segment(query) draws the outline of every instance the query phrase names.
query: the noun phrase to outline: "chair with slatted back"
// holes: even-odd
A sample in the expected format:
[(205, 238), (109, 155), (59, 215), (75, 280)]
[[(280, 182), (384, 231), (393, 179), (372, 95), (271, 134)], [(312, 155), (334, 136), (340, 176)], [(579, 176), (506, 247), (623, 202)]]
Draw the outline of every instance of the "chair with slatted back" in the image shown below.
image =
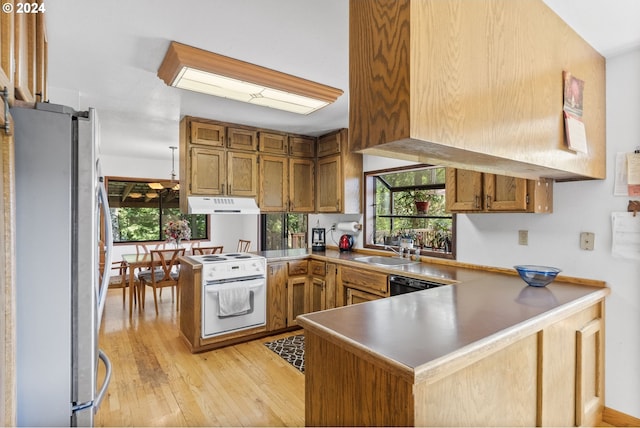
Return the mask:
[(240, 252), (247, 252), (250, 250), (251, 242), (252, 241), (248, 240), (239, 239), (238, 244), (237, 251)]
[(200, 255), (211, 254), (222, 253), (223, 251), (223, 246), (213, 246), (209, 247), (198, 247), (192, 248), (192, 251), (193, 255)]
[(173, 301), (175, 288), (176, 292), (176, 306), (179, 307), (180, 291), (178, 288), (178, 283), (180, 270), (178, 269), (179, 265), (178, 257), (185, 254), (185, 248), (178, 249), (156, 250), (151, 250), (151, 262), (153, 269), (142, 272), (138, 275), (142, 288), (142, 292), (141, 301), (144, 308), (146, 286), (151, 286), (153, 289), (156, 314), (158, 315), (157, 289), (162, 289), (167, 287), (171, 287)]
[[(109, 288), (122, 288), (123, 305), (125, 304), (127, 288), (129, 285), (129, 278), (127, 266), (124, 261), (113, 261), (109, 271)], [(136, 287), (134, 294), (134, 303), (137, 303), (139, 291), (137, 287), (137, 278), (132, 286)], [(100, 274), (101, 280), (104, 273), (104, 262), (102, 262), (100, 266)]]

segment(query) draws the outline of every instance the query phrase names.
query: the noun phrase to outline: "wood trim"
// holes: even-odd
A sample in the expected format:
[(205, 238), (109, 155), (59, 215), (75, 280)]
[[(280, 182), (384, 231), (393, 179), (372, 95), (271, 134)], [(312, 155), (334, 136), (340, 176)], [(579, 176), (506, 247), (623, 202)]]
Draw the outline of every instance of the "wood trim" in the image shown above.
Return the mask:
[(618, 411), (608, 407), (604, 407), (603, 411), (602, 420), (605, 423), (618, 427), (640, 427), (640, 418), (635, 417)]

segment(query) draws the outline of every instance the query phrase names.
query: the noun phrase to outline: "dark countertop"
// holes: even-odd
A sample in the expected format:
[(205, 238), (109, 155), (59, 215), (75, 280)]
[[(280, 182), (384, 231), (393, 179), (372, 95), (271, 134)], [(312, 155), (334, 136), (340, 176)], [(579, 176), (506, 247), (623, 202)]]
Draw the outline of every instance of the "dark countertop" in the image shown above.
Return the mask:
[(559, 317), (587, 307), (606, 297), (610, 291), (604, 282), (592, 280), (559, 276), (554, 282), (543, 288), (527, 286), (517, 275), (515, 270), (467, 265), (455, 262), (424, 259), (422, 263), (395, 268), (373, 266), (352, 260), (366, 253), (342, 253), (333, 250), (317, 253), (306, 250), (261, 252), (269, 262), (292, 260), (307, 258), (336, 262), (366, 269), (417, 277), (437, 278), (451, 285), (303, 315), (297, 318), (299, 324), (320, 334), (332, 337), (348, 346), (405, 369), (416, 375), (454, 358), (502, 343), (510, 337), (521, 337), (539, 330)]

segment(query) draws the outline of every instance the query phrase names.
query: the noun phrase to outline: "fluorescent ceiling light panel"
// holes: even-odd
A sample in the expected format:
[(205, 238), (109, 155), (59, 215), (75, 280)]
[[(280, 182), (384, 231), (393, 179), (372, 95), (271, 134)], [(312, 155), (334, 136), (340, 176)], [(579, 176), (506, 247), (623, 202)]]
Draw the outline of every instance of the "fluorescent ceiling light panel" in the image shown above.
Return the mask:
[(302, 114), (309, 114), (335, 101), (344, 92), (338, 89), (238, 60), (175, 42), (171, 42), (164, 59), (158, 71), (158, 76), (168, 85), (216, 96)]

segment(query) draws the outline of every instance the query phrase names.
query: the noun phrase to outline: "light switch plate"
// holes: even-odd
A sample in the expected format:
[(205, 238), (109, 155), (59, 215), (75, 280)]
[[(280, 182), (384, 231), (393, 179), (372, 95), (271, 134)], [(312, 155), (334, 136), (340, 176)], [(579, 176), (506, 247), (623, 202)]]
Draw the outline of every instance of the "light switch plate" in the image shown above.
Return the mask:
[(594, 233), (588, 232), (582, 232), (580, 235), (580, 248), (584, 250), (588, 250), (592, 251), (594, 248), (594, 243), (595, 237)]
[(528, 231), (526, 230), (519, 230), (518, 233), (518, 244), (521, 245), (528, 245)]

